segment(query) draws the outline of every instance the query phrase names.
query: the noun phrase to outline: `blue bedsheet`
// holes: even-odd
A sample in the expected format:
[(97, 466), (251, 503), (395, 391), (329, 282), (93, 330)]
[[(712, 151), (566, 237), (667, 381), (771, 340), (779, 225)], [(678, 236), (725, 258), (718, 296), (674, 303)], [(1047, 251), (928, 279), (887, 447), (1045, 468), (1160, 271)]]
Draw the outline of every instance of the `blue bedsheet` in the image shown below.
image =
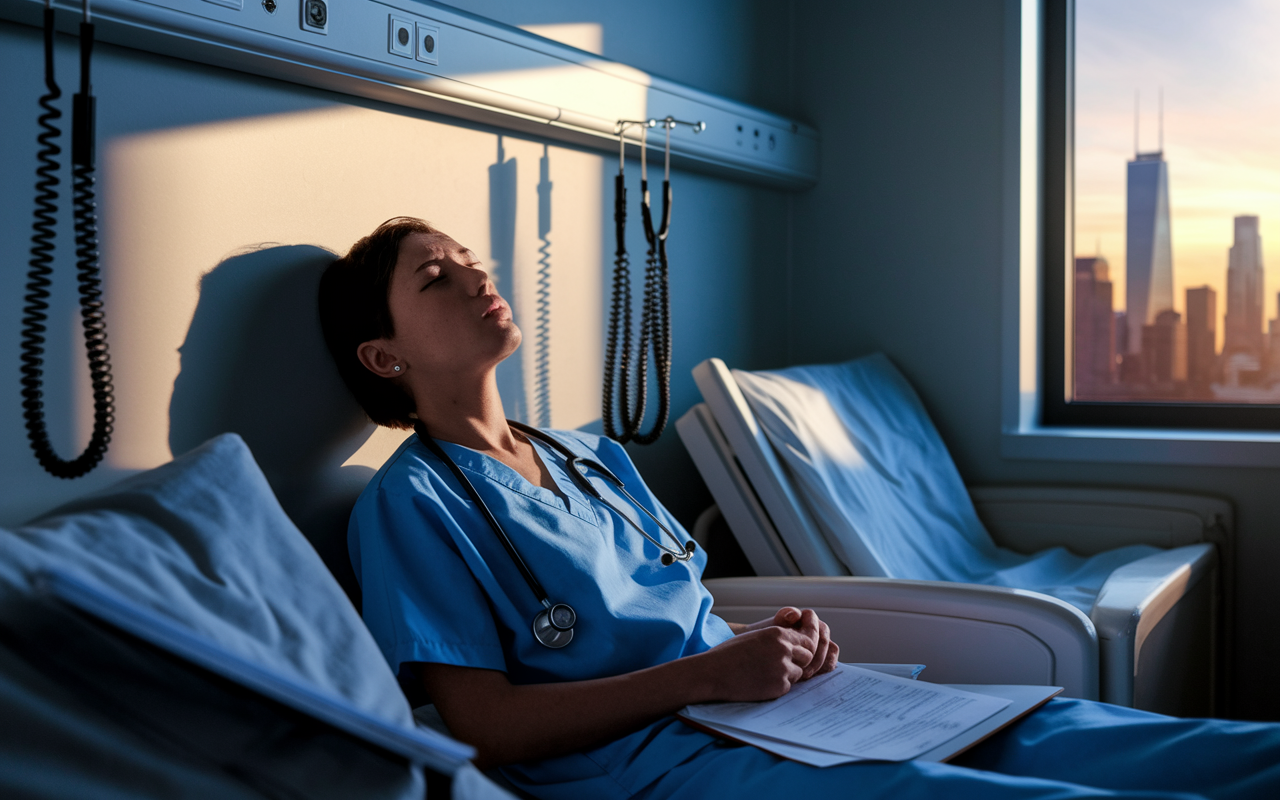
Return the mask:
[[(996, 546), (980, 521), (965, 486), (943, 442), (912, 387), (885, 356), (878, 354), (841, 364), (809, 366), (762, 372), (733, 371), (735, 378), (833, 552), (853, 574), (972, 583), (1028, 589), (1060, 598), (1088, 614), (1103, 583), (1117, 567), (1160, 551), (1145, 545), (1122, 547), (1090, 557), (1076, 555), (1059, 546), (1029, 556)], [(850, 543), (860, 539), (876, 561), (869, 564)]]

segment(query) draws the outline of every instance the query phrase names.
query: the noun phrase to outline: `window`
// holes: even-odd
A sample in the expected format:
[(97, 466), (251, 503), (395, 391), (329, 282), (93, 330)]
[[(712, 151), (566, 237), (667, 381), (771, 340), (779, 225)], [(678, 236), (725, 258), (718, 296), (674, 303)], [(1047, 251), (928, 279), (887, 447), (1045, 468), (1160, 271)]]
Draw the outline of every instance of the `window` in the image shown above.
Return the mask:
[(1042, 418), (1046, 424), (1261, 429), (1280, 429), (1280, 273), (1267, 274), (1265, 244), (1280, 248), (1280, 111), (1280, 58), (1269, 36), (1280, 28), (1280, 4), (1244, 0), (1047, 0), (1044, 21), (1044, 195), (1042, 199), (1044, 287), (1044, 382)]

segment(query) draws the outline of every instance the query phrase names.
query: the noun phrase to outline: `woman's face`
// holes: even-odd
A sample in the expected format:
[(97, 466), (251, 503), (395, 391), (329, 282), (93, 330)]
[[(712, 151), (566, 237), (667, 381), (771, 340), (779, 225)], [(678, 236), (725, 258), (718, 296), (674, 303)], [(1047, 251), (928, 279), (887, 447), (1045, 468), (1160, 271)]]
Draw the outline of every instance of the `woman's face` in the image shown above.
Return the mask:
[(509, 305), (500, 296), (474, 253), (444, 234), (412, 234), (402, 241), (389, 288), (388, 302), (396, 335), (386, 341), (395, 357), (408, 369), (435, 375), (489, 370), (519, 347), (523, 335), (515, 324)]

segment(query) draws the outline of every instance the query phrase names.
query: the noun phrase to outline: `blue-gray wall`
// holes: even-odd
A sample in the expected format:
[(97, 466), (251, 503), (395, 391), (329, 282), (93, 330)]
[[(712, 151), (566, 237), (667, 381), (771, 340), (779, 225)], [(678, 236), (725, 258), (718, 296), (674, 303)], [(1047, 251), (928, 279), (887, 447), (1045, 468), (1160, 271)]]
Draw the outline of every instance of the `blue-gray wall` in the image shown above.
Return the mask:
[(915, 384), (968, 483), (1056, 484), (1184, 490), (1230, 498), (1237, 512), (1236, 715), (1253, 718), (1280, 719), (1280, 687), (1272, 677), (1280, 652), (1280, 585), (1275, 578), (1280, 569), (1280, 471), (1259, 469), (1011, 460), (1000, 455), (1003, 170), (1004, 0), (877, 2), (815, 1), (795, 4), (795, 74), (790, 112), (816, 125), (825, 137), (820, 185), (795, 199), (788, 350), (778, 363), (839, 360), (878, 350), (888, 353)]
[[(917, 386), (965, 477), (972, 483), (1055, 483), (1185, 489), (1231, 498), (1238, 512), (1237, 714), (1280, 718), (1280, 689), (1268, 678), (1280, 652), (1273, 633), (1280, 625), (1273, 574), (1280, 565), (1280, 500), (1275, 471), (1007, 460), (999, 455), (1004, 0), (776, 3), (564, 0), (539, 4), (477, 0), (461, 7), (515, 25), (600, 23), (604, 55), (698, 87), (789, 113), (817, 125), (824, 136), (822, 182), (812, 191), (791, 197), (697, 175), (679, 174), (672, 244), (676, 355), (672, 403), (677, 414), (697, 400), (688, 368), (715, 354), (737, 367), (842, 359), (881, 349), (890, 354)], [(134, 168), (168, 152), (164, 133), (275, 115), (350, 110), (360, 124), (390, 140), (403, 129), (429, 145), (463, 148), (448, 184), (470, 210), (469, 187), (483, 193), (497, 133), (322, 92), (104, 46), (97, 60), (101, 142), (121, 142)], [(234, 306), (237, 288), (269, 301), (294, 282), (304, 287), (318, 260), (314, 249), (281, 249), (235, 261), (228, 246), (174, 286), (192, 330), (162, 331), (147, 315), (161, 311), (167, 297), (115, 298), (131, 315), (115, 321), (124, 342), (164, 333), (163, 356), (185, 345), (179, 387), (153, 387), (136, 401), (173, 409), (121, 433), (179, 445), (225, 423), (269, 439), (263, 421), (219, 410), (226, 397), (185, 390), (256, 355), (238, 339), (248, 311)], [(40, 95), (39, 42), (36, 30), (0, 22), (0, 142), (0, 264), (0, 368), (11, 388), (0, 393), (0, 522), (6, 525), (146, 464), (108, 465), (80, 483), (62, 483), (39, 473), (26, 447), (17, 394), (17, 335), (33, 184), (36, 99)], [(672, 431), (657, 447), (632, 451), (660, 495), (687, 522), (709, 500)], [(600, 177), (593, 188), (557, 178), (557, 204), (598, 203), (594, 233), (602, 274), (611, 251), (606, 158), (565, 152), (555, 157), (579, 170), (591, 158)], [(294, 231), (289, 209), (272, 209), (273, 185), (246, 185), (243, 195), (284, 232), (272, 237), (243, 222), (211, 245), (314, 244), (316, 237)], [(51, 345), (50, 412), (56, 429), (68, 430), (73, 410), (64, 397), (77, 379), (70, 303)], [(172, 194), (123, 200), (176, 203), (204, 199), (200, 185), (179, 190), (155, 177), (129, 183), (130, 192)], [(295, 436), (350, 424), (349, 409), (303, 415)], [(287, 390), (262, 399), (286, 427), (298, 406)], [(156, 236), (202, 238), (210, 221), (195, 214), (176, 231), (156, 230)], [(321, 197), (335, 185), (324, 173), (285, 175), (282, 180), (309, 181)], [(382, 210), (318, 207), (336, 220), (365, 214), (375, 225)], [(108, 259), (107, 283), (119, 285), (128, 266)], [(75, 71), (68, 46), (59, 67), (67, 85)], [(273, 330), (293, 331), (303, 324), (282, 313)], [(265, 380), (278, 379), (269, 360), (252, 365)], [(218, 278), (196, 293), (199, 272), (211, 270)], [(433, 157), (426, 146), (410, 155), (410, 165)], [(56, 434), (65, 453), (75, 444), (69, 432)], [(456, 226), (469, 230), (469, 217), (459, 212)], [(113, 247), (110, 223), (103, 238), (107, 252)], [(534, 191), (526, 172), (518, 190)], [(146, 224), (130, 217), (134, 235)]]
[[(59, 502), (165, 460), (222, 429), (238, 429), (249, 441), (280, 493), (303, 464), (340, 465), (368, 433), (317, 375), (325, 365), (314, 345), (314, 320), (307, 317), (323, 252), (316, 245), (340, 251), (387, 216), (400, 213), (429, 217), (484, 255), (496, 239), (489, 233), (504, 218), (516, 240), (513, 265), (492, 264), (507, 277), (503, 292), (528, 294), (535, 265), (539, 142), (439, 117), (102, 44), (95, 55), (104, 275), (117, 384), (118, 422), (108, 460), (87, 478), (68, 483), (43, 474), (30, 454), (21, 420), (17, 348), (35, 169), (37, 99), (42, 92), (39, 30), (0, 22), (0, 141), (0, 264), (0, 373), (11, 376), (0, 402), (0, 524), (14, 524)], [(675, 350), (672, 396), (676, 416), (697, 400), (689, 369), (702, 358), (718, 354), (735, 364), (754, 365), (761, 333), (754, 271), (783, 249), (781, 230), (767, 223), (785, 207), (776, 193), (697, 174), (674, 175), (676, 213), (670, 240)], [(463, 9), (514, 25), (596, 25), (603, 55), (739, 100), (758, 99), (755, 20), (738, 2), (563, 2), (462, 2)], [(603, 331), (571, 329), (582, 319), (601, 320), (612, 254), (612, 159), (551, 145), (553, 300), (553, 358)], [(70, 248), (64, 240), (59, 251), (60, 274), (47, 357), (47, 407), (55, 446), (67, 457), (87, 440), (88, 417), (83, 360), (76, 338)], [(672, 427), (656, 446), (632, 450), (661, 497), (689, 524), (710, 501)], [(598, 357), (585, 364), (560, 364), (552, 378), (582, 406), (598, 408)], [(499, 147), (520, 166), (504, 198), (490, 197), (489, 173)], [(74, 40), (62, 36), (57, 70), (68, 96), (76, 79)], [(643, 265), (643, 241), (634, 207), (629, 241), (635, 275)], [(516, 308), (531, 343), (533, 307)], [(598, 429), (598, 411), (565, 424)], [(585, 302), (577, 289), (599, 285)], [(369, 472), (347, 471), (346, 485)], [(253, 346), (268, 339), (273, 357)], [(308, 443), (288, 454), (288, 441)], [(494, 209), (515, 208), (513, 220)], [(306, 356), (289, 359), (289, 346)]]

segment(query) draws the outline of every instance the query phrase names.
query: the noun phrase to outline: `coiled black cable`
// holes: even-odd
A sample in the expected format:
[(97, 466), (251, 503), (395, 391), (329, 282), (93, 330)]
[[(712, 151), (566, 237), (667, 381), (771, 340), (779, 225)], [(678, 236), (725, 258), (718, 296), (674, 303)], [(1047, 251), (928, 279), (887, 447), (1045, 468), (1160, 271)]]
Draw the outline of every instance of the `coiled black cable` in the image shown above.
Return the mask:
[[(669, 179), (664, 179), (662, 220), (658, 229), (654, 230), (647, 179), (644, 170), (644, 139), (641, 143), (642, 166), (641, 201), (642, 222), (648, 247), (635, 368), (633, 402), (631, 394), (631, 312), (631, 291), (630, 262), (625, 243), (626, 213), (626, 195), (622, 151), (625, 126), (633, 123), (620, 123), (620, 169), (615, 181), (615, 230), (617, 243), (609, 325), (605, 347), (602, 421), (605, 435), (622, 443), (632, 441), (644, 445), (657, 442), (669, 418), (671, 349), (668, 265), (665, 246), (671, 213), (671, 191)], [(658, 412), (653, 426), (647, 434), (640, 431), (647, 405), (648, 354), (651, 342), (659, 395)], [(666, 168), (669, 172), (670, 146), (668, 133)], [(619, 353), (619, 327), (623, 336)], [(615, 424), (615, 395), (617, 420)]]
[(41, 109), (34, 224), (21, 334), (22, 389), (24, 417), (30, 443), (40, 465), (57, 478), (77, 478), (91, 471), (104, 457), (114, 429), (114, 397), (98, 261), (93, 134), (94, 130), (94, 101), (89, 80), (94, 26), (88, 22), (87, 0), (84, 21), (80, 26), (81, 91), (73, 98), (73, 198), (78, 287), (84, 335), (94, 397), (94, 423), (91, 438), (84, 452), (71, 461), (61, 459), (54, 451), (48, 436), (43, 403), (43, 361), (55, 247), (61, 147), (56, 144), (62, 133), (55, 123), (63, 115), (54, 103), (62, 96), (54, 75), (54, 12), (50, 5), (44, 9), (44, 55), (46, 94), (39, 99)]
[[(626, 217), (626, 192), (624, 175), (620, 171), (615, 180), (615, 220), (616, 244), (609, 324), (605, 347), (605, 359), (603, 381), (603, 428), (606, 436), (623, 443), (629, 440), (633, 431), (629, 400), (629, 385), (631, 338), (631, 279), (629, 269), (630, 262), (625, 241)], [(619, 367), (617, 393), (618, 417), (622, 430), (618, 429), (614, 421), (615, 367)], [(618, 350), (619, 326), (622, 338), (620, 360)]]
[[(654, 230), (646, 180), (642, 182), (642, 219), (648, 247), (646, 262), (645, 293), (642, 303), (639, 349), (639, 362), (637, 366), (637, 394), (632, 441), (644, 445), (656, 442), (663, 432), (668, 419), (670, 406), (670, 375), (672, 351), (670, 329), (669, 272), (666, 250), (666, 239), (669, 228), (671, 209), (671, 189), (669, 180), (664, 180), (662, 219), (658, 230)], [(640, 432), (646, 401), (648, 349), (651, 339), (658, 394), (658, 409), (653, 425), (648, 433)]]

